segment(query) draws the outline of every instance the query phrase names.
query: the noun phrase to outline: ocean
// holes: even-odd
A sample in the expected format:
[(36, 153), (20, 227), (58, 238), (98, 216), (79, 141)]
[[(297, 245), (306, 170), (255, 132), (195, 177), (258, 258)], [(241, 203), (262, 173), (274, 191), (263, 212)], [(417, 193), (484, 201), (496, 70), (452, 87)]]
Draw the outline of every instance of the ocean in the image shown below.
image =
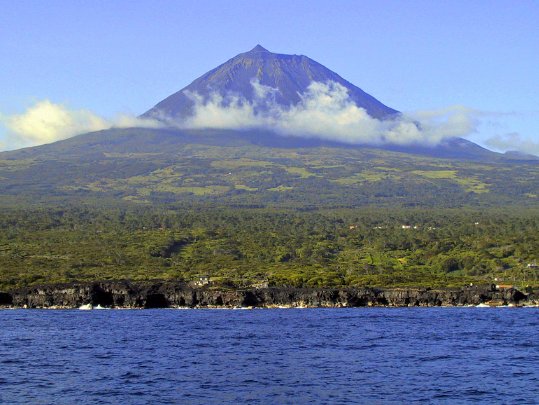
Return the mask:
[(347, 309), (256, 309), (252, 310), (174, 309), (139, 310), (0, 310), (0, 404), (6, 404), (289, 404), (316, 403), (326, 404), (477, 403), (539, 404), (539, 308), (351, 308)]

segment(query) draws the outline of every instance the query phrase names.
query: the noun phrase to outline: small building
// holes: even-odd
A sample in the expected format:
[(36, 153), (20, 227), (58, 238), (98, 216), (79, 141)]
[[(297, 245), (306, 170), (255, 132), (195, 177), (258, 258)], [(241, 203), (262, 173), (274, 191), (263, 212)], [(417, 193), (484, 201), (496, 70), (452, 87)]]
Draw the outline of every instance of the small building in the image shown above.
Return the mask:
[(210, 283), (210, 277), (207, 275), (203, 275), (198, 277), (198, 280), (195, 280), (192, 284), (195, 286), (202, 286), (209, 285)]
[(527, 264), (527, 268), (534, 268), (534, 269), (539, 267), (536, 262), (535, 260), (533, 263), (529, 263)]
[(251, 284), (251, 287), (257, 289), (265, 289), (269, 287), (269, 282), (266, 280), (262, 281), (261, 281)]

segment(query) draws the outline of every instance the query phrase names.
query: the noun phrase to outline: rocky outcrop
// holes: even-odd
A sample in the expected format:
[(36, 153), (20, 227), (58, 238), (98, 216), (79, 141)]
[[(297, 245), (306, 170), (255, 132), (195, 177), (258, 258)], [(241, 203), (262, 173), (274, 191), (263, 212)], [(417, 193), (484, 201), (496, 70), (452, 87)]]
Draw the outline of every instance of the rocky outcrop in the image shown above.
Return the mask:
[(299, 288), (288, 288), (238, 289), (234, 290), (205, 287), (194, 288), (186, 284), (169, 282), (124, 282), (73, 283), (69, 284), (36, 286), (0, 293), (0, 306), (30, 308), (77, 308), (83, 305), (124, 308), (213, 307), (350, 307), (383, 306), (401, 307), (406, 306), (461, 306), (488, 303), (495, 305), (522, 304), (536, 298), (533, 294), (527, 295), (514, 288), (500, 290), (490, 287), (471, 287), (455, 289), (403, 288), (388, 289), (368, 288), (344, 288), (340, 289), (324, 288), (317, 289)]
[(8, 293), (0, 292), (0, 307), (3, 306), (11, 306), (13, 302), (12, 301), (12, 295)]

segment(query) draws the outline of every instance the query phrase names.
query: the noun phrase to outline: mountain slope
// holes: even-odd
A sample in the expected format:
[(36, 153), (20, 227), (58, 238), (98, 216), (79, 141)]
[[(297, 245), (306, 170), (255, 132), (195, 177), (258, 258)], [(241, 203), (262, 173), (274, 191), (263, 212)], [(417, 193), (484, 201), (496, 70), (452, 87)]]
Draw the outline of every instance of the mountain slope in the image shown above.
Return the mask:
[(272, 132), (249, 131), (146, 129), (131, 128), (106, 130), (83, 135), (53, 144), (0, 154), (0, 203), (8, 205), (78, 202), (98, 204), (128, 202), (161, 204), (202, 202), (222, 205), (245, 206), (320, 207), (401, 206), (441, 207), (521, 205), (537, 205), (539, 185), (539, 165), (525, 162), (512, 164), (500, 158), (487, 160), (459, 160), (413, 154), (359, 146), (342, 145), (325, 141), (282, 137), (278, 146), (274, 145), (275, 136)]
[(168, 117), (177, 118), (185, 118), (193, 114), (194, 99), (189, 94), (197, 94), (201, 96), (207, 101), (211, 94), (216, 92), (224, 97), (229, 94), (240, 95), (249, 102), (254, 102), (256, 95), (251, 81), (258, 80), (259, 84), (278, 90), (271, 97), (261, 102), (260, 108), (268, 108), (270, 103), (288, 107), (299, 102), (301, 94), (305, 93), (308, 87), (313, 81), (325, 83), (329, 81), (339, 83), (347, 89), (351, 100), (358, 106), (364, 108), (372, 117), (380, 119), (391, 117), (399, 112), (384, 105), (373, 97), (317, 62), (303, 55), (289, 55), (272, 53), (258, 45), (249, 52), (242, 53), (203, 75), (181, 90), (166, 98), (144, 114), (143, 117), (154, 118)]

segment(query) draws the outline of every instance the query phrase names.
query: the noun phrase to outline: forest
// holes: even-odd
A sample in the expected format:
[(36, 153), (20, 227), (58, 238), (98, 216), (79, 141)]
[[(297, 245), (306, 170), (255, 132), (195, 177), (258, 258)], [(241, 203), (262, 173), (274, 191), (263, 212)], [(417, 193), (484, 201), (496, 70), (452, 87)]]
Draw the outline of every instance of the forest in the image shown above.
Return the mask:
[(102, 280), (168, 280), (182, 282), (197, 282), (202, 277), (209, 277), (210, 287), (237, 288), (256, 286), (331, 287), (360, 286), (396, 287), (405, 286), (446, 287), (474, 284), (511, 284), (522, 288), (538, 285), (539, 210), (534, 208), (445, 209), (383, 208), (317, 209), (236, 208), (191, 204), (183, 206), (132, 206), (101, 208), (76, 206), (57, 208), (4, 208), (0, 215), (0, 290), (37, 284)]

